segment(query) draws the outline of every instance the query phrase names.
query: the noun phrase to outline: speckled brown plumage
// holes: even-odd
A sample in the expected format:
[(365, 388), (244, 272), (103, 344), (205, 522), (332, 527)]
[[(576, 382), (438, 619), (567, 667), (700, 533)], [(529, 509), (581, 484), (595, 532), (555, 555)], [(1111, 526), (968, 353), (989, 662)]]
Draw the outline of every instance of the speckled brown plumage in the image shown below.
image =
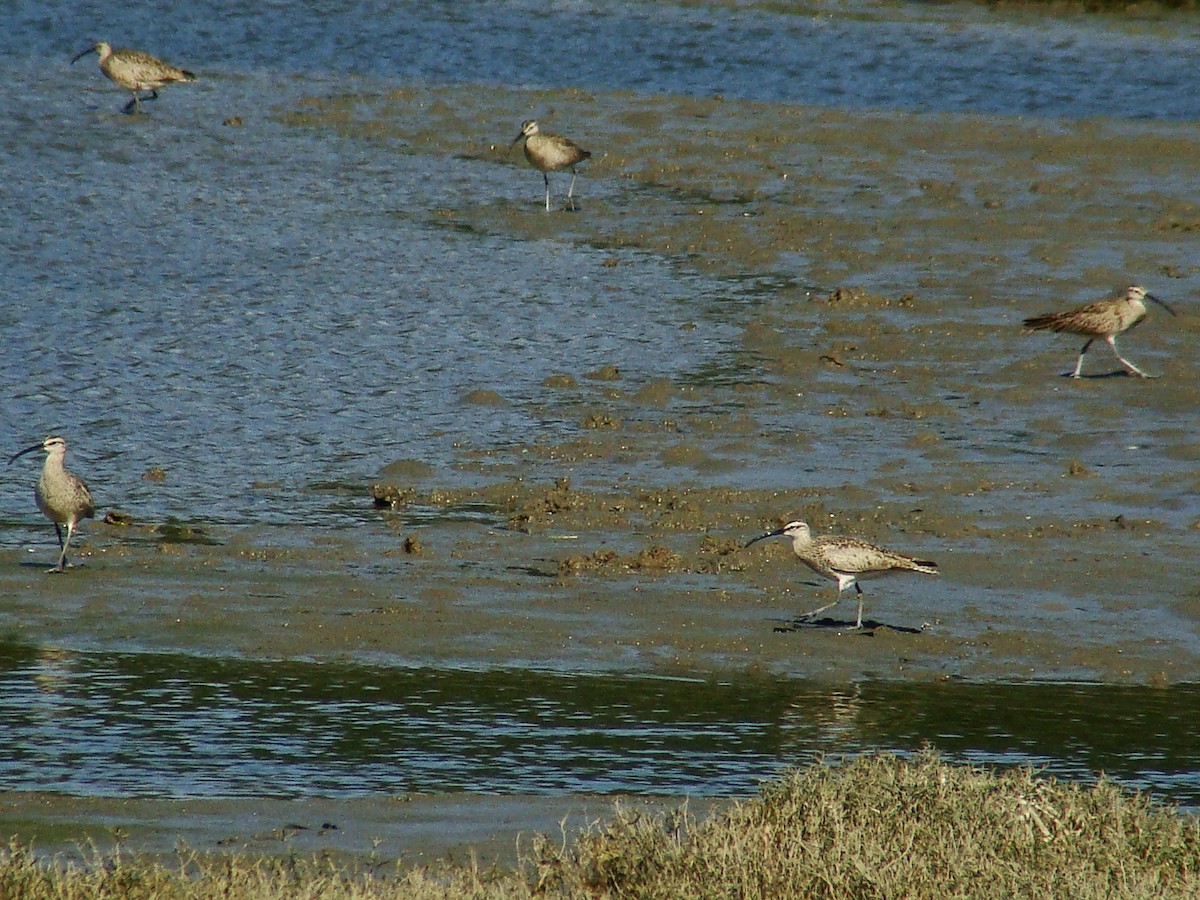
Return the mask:
[[(49, 572), (65, 572), (67, 553), (71, 539), (79, 523), (83, 520), (94, 516), (94, 504), (90, 490), (84, 481), (65, 469), (66, 442), (62, 437), (50, 436), (40, 443), (24, 449), (10, 458), (9, 464), (24, 455), (43, 449), (47, 454), (41, 475), (35, 489), (35, 497), (38, 507), (45, 516), (54, 522), (60, 545), (60, 555), (57, 563)], [(61, 528), (62, 523), (66, 525), (67, 531), (65, 540)]]
[(825, 535), (814, 538), (808, 525), (801, 521), (793, 521), (781, 528), (752, 539), (745, 546), (770, 537), (783, 536), (791, 538), (794, 554), (813, 571), (821, 576), (838, 582), (838, 596), (833, 602), (803, 615), (801, 618), (811, 618), (830, 608), (839, 601), (844, 590), (853, 585), (858, 593), (858, 612), (856, 628), (862, 628), (863, 599), (859, 581), (909, 571), (937, 575), (937, 564), (931, 561), (917, 559), (876, 545), (861, 539), (847, 536)]
[(1166, 303), (1137, 286), (1130, 286), (1121, 297), (1085, 304), (1067, 311), (1025, 318), (1023, 325), (1034, 330), (1047, 330), (1084, 336), (1088, 338), (1080, 352), (1077, 363), (1070, 377), (1079, 378), (1085, 354), (1094, 340), (1098, 338), (1105, 340), (1116, 358), (1130, 375), (1145, 378), (1150, 376), (1122, 357), (1117, 348), (1115, 338), (1140, 323), (1147, 314), (1146, 299), (1157, 303), (1174, 316), (1174, 311)]
[[(172, 66), (152, 55), (139, 50), (123, 49), (113, 50), (107, 42), (101, 41), (77, 54), (72, 63), (92, 52), (99, 53), (99, 68), (108, 78), (133, 94), (133, 98), (124, 108), (124, 112), (140, 111), (140, 100), (157, 99), (157, 90), (169, 84), (194, 81), (196, 77), (192, 72)], [(139, 91), (151, 91), (151, 96), (143, 98), (139, 95)]]
[(591, 157), (590, 152), (581, 148), (571, 140), (561, 136), (540, 131), (538, 123), (532, 119), (522, 123), (521, 131), (511, 144), (514, 146), (524, 139), (524, 154), (528, 162), (543, 173), (546, 190), (546, 210), (550, 211), (550, 189), (548, 173), (570, 169), (572, 177), (568, 193), (569, 208), (574, 209), (573, 196), (573, 188), (576, 176), (576, 166)]

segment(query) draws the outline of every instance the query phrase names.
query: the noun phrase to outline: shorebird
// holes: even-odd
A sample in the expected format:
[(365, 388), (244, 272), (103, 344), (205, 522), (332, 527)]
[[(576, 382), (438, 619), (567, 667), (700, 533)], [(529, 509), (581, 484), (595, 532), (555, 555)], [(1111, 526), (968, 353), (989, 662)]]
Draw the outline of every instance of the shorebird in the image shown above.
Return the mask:
[(540, 131), (537, 121), (527, 120), (522, 124), (520, 132), (510, 146), (514, 146), (524, 139), (524, 154), (529, 163), (543, 173), (546, 190), (546, 211), (550, 212), (550, 186), (548, 173), (570, 169), (572, 176), (568, 192), (568, 200), (571, 210), (575, 209), (573, 201), (573, 191), (576, 175), (576, 166), (591, 156), (590, 152), (581, 148), (570, 140), (564, 137)]
[[(192, 72), (175, 67), (143, 51), (127, 49), (114, 49), (106, 42), (100, 41), (76, 55), (72, 60), (72, 64), (90, 53), (95, 52), (99, 54), (99, 66), (104, 75), (120, 86), (132, 92), (134, 98), (123, 107), (123, 112), (140, 112), (140, 100), (157, 100), (158, 89), (172, 83), (195, 81), (196, 77)], [(151, 91), (149, 97), (141, 97), (138, 91)]]
[[(75, 529), (81, 521), (94, 516), (94, 504), (89, 488), (82, 480), (65, 469), (64, 462), (67, 447), (64, 438), (57, 436), (49, 436), (43, 441), (17, 453), (8, 460), (10, 465), (18, 458), (38, 450), (44, 450), (47, 454), (43, 469), (35, 490), (36, 502), (42, 513), (54, 522), (61, 550), (57, 564), (49, 572), (65, 572), (67, 551)], [(61, 524), (66, 524), (66, 537), (64, 541)]]
[(899, 572), (911, 571), (929, 574), (938, 574), (937, 564), (931, 561), (918, 559), (883, 548), (861, 539), (846, 536), (824, 535), (814, 538), (809, 525), (802, 521), (793, 521), (779, 529), (764, 534), (749, 541), (745, 547), (767, 538), (782, 536), (791, 538), (795, 555), (814, 572), (824, 577), (838, 582), (838, 594), (834, 601), (799, 617), (809, 620), (840, 602), (842, 592), (852, 585), (856, 588), (858, 599), (857, 629), (862, 629), (863, 601), (860, 580), (880, 577)]
[(1143, 378), (1151, 377), (1120, 355), (1115, 338), (1140, 323), (1147, 314), (1146, 299), (1158, 304), (1175, 317), (1175, 311), (1163, 301), (1146, 292), (1141, 286), (1129, 286), (1122, 297), (1085, 304), (1070, 310), (1027, 318), (1023, 322), (1025, 327), (1035, 330), (1049, 330), (1085, 336), (1087, 340), (1081, 349), (1077, 363), (1070, 377), (1079, 379), (1084, 357), (1094, 340), (1101, 338), (1108, 344), (1113, 354), (1128, 374)]

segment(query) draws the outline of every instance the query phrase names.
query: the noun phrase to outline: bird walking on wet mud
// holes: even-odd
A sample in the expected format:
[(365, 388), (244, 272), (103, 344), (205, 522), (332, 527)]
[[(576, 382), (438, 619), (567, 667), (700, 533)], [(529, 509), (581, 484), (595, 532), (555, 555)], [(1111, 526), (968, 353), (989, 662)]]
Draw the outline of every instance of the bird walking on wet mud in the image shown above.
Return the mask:
[[(101, 41), (82, 51), (71, 60), (72, 64), (92, 52), (99, 54), (99, 66), (104, 75), (133, 94), (133, 98), (123, 108), (123, 113), (141, 112), (141, 100), (158, 100), (158, 89), (170, 84), (196, 81), (196, 77), (192, 72), (173, 66), (143, 51), (128, 49), (113, 49), (107, 42)], [(149, 96), (141, 96), (139, 92), (150, 91)]]
[(743, 546), (748, 547), (761, 540), (774, 537), (786, 537), (791, 538), (794, 554), (815, 573), (838, 583), (838, 594), (834, 601), (799, 617), (810, 620), (838, 603), (844, 590), (853, 584), (858, 596), (857, 630), (863, 628), (863, 591), (858, 581), (907, 571), (936, 575), (938, 571), (937, 564), (931, 561), (918, 559), (883, 548), (861, 539), (847, 536), (825, 535), (814, 537), (808, 524), (802, 521), (793, 521), (778, 529), (756, 537)]
[(1129, 375), (1144, 378), (1152, 377), (1121, 356), (1116, 345), (1116, 336), (1129, 330), (1141, 322), (1147, 314), (1146, 299), (1156, 303), (1175, 316), (1175, 311), (1163, 301), (1147, 292), (1141, 286), (1130, 286), (1121, 297), (1090, 303), (1065, 311), (1026, 318), (1023, 322), (1025, 327), (1035, 330), (1047, 330), (1084, 336), (1088, 339), (1080, 351), (1077, 363), (1070, 377), (1079, 379), (1085, 353), (1096, 339), (1103, 339), (1109, 346), (1113, 354)]
[(540, 131), (538, 123), (533, 120), (527, 120), (521, 125), (521, 130), (510, 146), (524, 141), (523, 151), (528, 162), (543, 173), (546, 191), (546, 211), (550, 212), (550, 190), (549, 173), (569, 169), (572, 175), (567, 197), (570, 209), (574, 210), (573, 189), (577, 174), (575, 166), (590, 158), (591, 153), (565, 137)]
[[(67, 553), (73, 533), (83, 519), (92, 518), (95, 510), (91, 492), (83, 480), (66, 470), (64, 463), (67, 447), (65, 440), (58, 436), (49, 436), (43, 442), (31, 446), (13, 455), (9, 460), (10, 465), (20, 457), (41, 449), (47, 454), (41, 475), (35, 489), (35, 498), (40, 511), (54, 523), (60, 546), (60, 555), (56, 565), (48, 572), (65, 572)], [(64, 540), (62, 525), (66, 525), (66, 536)]]

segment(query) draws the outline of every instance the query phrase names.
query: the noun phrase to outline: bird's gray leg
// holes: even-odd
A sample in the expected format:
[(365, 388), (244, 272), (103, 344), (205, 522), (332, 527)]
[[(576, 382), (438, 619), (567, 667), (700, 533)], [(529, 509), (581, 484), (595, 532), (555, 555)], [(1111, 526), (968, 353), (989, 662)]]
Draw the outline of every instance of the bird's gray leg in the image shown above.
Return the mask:
[(858, 602), (858, 611), (856, 625), (857, 630), (863, 628), (862, 620), (863, 610), (863, 591), (860, 584), (856, 580), (854, 584), (856, 590)]
[(801, 615), (797, 618), (804, 619), (811, 619), (834, 606), (840, 601), (840, 591), (838, 598), (832, 602), (819, 608)]
[(577, 173), (572, 168), (572, 176), (568, 192), (568, 198), (570, 209), (574, 210), (575, 208), (573, 201), (573, 189)]
[(1071, 375), (1071, 377), (1076, 378), (1080, 377), (1084, 356), (1092, 343), (1094, 339), (1089, 339), (1083, 346), (1080, 352), (1075, 369)]
[(1145, 378), (1151, 377), (1131, 363), (1120, 356), (1116, 345), (1115, 336), (1110, 336), (1105, 339), (1116, 358), (1130, 375)]
[(55, 522), (56, 533), (60, 547), (60, 552), (64, 546), (64, 542), (60, 524), (57, 522)]
[(136, 112), (140, 113), (140, 99), (137, 92), (133, 90), (133, 99), (126, 104), (123, 108), (124, 113), (129, 114)]
[(59, 534), (60, 546), (60, 555), (58, 560), (56, 566), (48, 570), (48, 573), (60, 573), (65, 572), (67, 551), (73, 531), (73, 526), (69, 521), (67, 525), (67, 535), (65, 540), (62, 538), (61, 531), (57, 522), (55, 522), (56, 528)]
[(547, 172), (543, 172), (544, 182), (545, 182), (546, 194), (545, 208), (548, 213), (550, 210), (550, 185)]

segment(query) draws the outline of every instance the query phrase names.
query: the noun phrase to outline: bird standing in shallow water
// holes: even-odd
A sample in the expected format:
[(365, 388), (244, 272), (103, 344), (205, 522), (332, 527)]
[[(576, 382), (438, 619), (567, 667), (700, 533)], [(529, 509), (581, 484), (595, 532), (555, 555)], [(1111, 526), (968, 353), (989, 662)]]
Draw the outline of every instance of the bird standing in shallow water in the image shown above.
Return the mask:
[(524, 139), (524, 154), (529, 163), (543, 173), (546, 190), (546, 211), (550, 212), (550, 186), (548, 176), (549, 172), (570, 169), (572, 176), (568, 192), (568, 202), (571, 209), (575, 209), (573, 201), (573, 188), (576, 176), (576, 166), (591, 156), (590, 152), (581, 148), (570, 140), (562, 136), (541, 132), (536, 121), (528, 120), (523, 123), (520, 132), (512, 143), (512, 147)]
[[(133, 93), (133, 99), (122, 108), (125, 113), (140, 112), (141, 99), (154, 100), (158, 98), (158, 89), (172, 83), (195, 81), (196, 77), (192, 72), (172, 66), (143, 51), (124, 49), (113, 50), (107, 42), (101, 41), (82, 51), (72, 59), (72, 64), (92, 52), (99, 53), (99, 66), (104, 75), (117, 84)], [(150, 96), (141, 98), (138, 91), (151, 91)]]
[[(38, 450), (44, 450), (47, 454), (43, 469), (35, 490), (36, 502), (42, 513), (54, 522), (61, 550), (57, 564), (48, 572), (65, 572), (67, 551), (75, 529), (82, 520), (94, 516), (94, 504), (89, 488), (82, 480), (65, 469), (66, 442), (62, 437), (49, 436), (42, 443), (33, 445), (12, 456), (9, 461), (10, 465), (20, 457)], [(65, 524), (67, 528), (65, 541), (60, 524)]]
[(931, 561), (916, 559), (853, 537), (826, 535), (814, 538), (809, 525), (802, 521), (793, 521), (779, 529), (764, 534), (749, 541), (745, 547), (767, 538), (785, 536), (791, 539), (795, 555), (813, 571), (824, 577), (838, 582), (838, 596), (833, 602), (800, 616), (809, 620), (840, 602), (842, 592), (851, 585), (855, 586), (858, 596), (857, 630), (862, 628), (863, 602), (859, 580), (881, 577), (899, 572), (911, 571), (929, 574), (938, 574), (937, 564)]
[(1067, 311), (1026, 318), (1023, 323), (1025, 327), (1035, 330), (1048, 330), (1084, 336), (1088, 339), (1081, 349), (1076, 366), (1070, 377), (1079, 378), (1084, 356), (1095, 339), (1103, 338), (1127, 373), (1142, 378), (1151, 377), (1121, 356), (1116, 345), (1116, 337), (1140, 323), (1147, 314), (1146, 299), (1157, 303), (1175, 317), (1175, 311), (1163, 301), (1149, 294), (1141, 286), (1130, 286), (1122, 297), (1086, 304)]

